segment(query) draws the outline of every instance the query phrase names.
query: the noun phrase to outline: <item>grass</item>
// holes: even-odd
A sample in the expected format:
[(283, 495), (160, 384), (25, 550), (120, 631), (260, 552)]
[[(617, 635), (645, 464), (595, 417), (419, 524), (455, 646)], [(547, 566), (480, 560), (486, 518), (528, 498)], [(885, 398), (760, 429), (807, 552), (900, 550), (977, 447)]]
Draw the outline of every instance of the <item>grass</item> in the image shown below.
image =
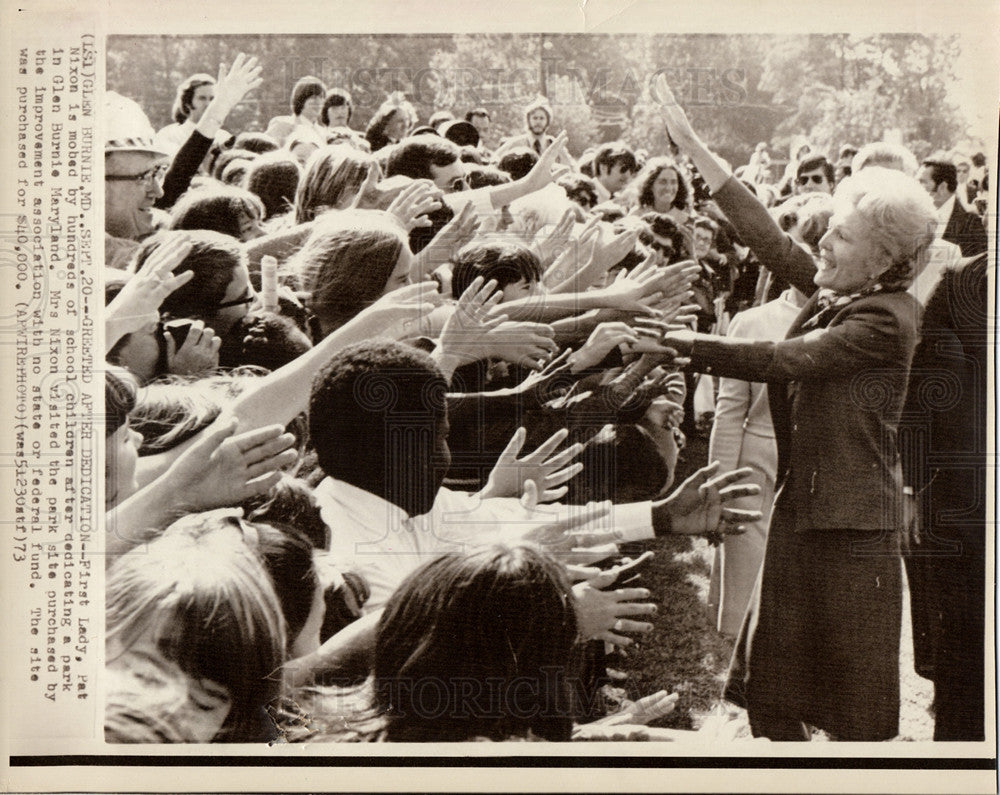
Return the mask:
[[(679, 537), (666, 537), (636, 548), (623, 548), (624, 553), (634, 555), (650, 547), (657, 554), (641, 568), (641, 577), (630, 586), (649, 588), (659, 606), (653, 630), (631, 647), (624, 658), (612, 657), (608, 663), (629, 675), (620, 685), (631, 700), (663, 689), (680, 694), (676, 711), (651, 725), (682, 729), (698, 728), (701, 718), (720, 709), (720, 696), (733, 644), (716, 631), (708, 619), (706, 609), (712, 549), (704, 540)], [(908, 601), (905, 592), (900, 661), (901, 694), (900, 741), (931, 740), (933, 733), (933, 718), (928, 710), (933, 696), (933, 685), (914, 673)], [(727, 703), (724, 710), (745, 721), (745, 712)], [(739, 736), (750, 736), (748, 727)]]

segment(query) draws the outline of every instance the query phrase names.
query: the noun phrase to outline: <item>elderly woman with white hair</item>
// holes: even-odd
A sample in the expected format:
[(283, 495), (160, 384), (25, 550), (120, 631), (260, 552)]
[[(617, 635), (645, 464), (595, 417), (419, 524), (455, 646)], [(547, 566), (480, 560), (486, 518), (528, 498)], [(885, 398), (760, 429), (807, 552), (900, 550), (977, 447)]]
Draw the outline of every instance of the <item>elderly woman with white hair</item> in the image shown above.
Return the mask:
[[(918, 261), (933, 237), (935, 209), (915, 179), (896, 171), (870, 167), (838, 185), (828, 231), (820, 241), (814, 292), (782, 342), (740, 339), (672, 331), (663, 342), (691, 360), (691, 367), (703, 373), (767, 383), (779, 454), (777, 488), (762, 572), (756, 625), (745, 623), (726, 697), (746, 705), (754, 734), (776, 740), (809, 739), (808, 724), (843, 740), (872, 741), (889, 739), (898, 733), (901, 576), (902, 483), (896, 434), (905, 396), (909, 366), (917, 339), (918, 303), (906, 291)], [(697, 137), (666, 85), (660, 85), (669, 136), (691, 157), (713, 191), (720, 189), (731, 177)]]

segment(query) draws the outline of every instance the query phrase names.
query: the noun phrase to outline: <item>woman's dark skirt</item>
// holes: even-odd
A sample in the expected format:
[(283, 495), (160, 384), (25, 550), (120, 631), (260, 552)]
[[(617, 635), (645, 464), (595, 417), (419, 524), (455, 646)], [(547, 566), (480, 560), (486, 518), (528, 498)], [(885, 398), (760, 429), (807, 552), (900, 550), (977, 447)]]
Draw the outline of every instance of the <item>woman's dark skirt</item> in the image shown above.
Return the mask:
[(898, 734), (899, 706), (899, 654), (901, 619), (901, 564), (898, 535), (890, 531), (822, 530), (795, 532), (793, 509), (778, 496), (771, 522), (759, 588), (759, 605), (752, 604), (738, 642), (726, 689), (726, 698), (747, 708), (752, 726), (776, 720), (800, 721), (831, 733), (838, 740), (873, 741), (890, 739)]

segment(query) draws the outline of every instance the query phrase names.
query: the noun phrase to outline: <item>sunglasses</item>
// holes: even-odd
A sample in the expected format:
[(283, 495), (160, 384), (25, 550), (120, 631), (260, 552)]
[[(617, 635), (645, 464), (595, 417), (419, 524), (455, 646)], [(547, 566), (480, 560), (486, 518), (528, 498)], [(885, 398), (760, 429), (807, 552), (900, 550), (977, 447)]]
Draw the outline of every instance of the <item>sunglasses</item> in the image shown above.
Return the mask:
[(820, 185), (825, 181), (825, 175), (821, 174), (813, 174), (809, 175), (802, 175), (797, 178), (797, 182), (800, 186), (804, 186), (812, 182), (813, 184)]
[(151, 184), (155, 182), (158, 185), (162, 185), (169, 167), (165, 164), (161, 164), (153, 167), (139, 174), (128, 175), (106, 174), (105, 181), (112, 181), (133, 182), (137, 184)]

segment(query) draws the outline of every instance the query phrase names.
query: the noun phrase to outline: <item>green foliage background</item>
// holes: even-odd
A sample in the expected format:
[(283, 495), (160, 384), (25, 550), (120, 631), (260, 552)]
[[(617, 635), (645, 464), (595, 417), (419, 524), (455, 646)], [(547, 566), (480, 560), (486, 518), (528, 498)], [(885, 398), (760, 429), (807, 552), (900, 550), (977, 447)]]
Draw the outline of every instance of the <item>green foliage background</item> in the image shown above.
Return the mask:
[(758, 140), (768, 142), (776, 153), (784, 156), (794, 135), (804, 135), (816, 146), (832, 154), (844, 142), (859, 144), (888, 137), (906, 144), (919, 156), (965, 144), (981, 148), (982, 142), (965, 141), (966, 118), (948, 99), (960, 46), (956, 37), (910, 34), (836, 35), (635, 35), (535, 34), (359, 35), (112, 36), (108, 38), (107, 86), (140, 102), (156, 129), (168, 123), (176, 85), (195, 72), (214, 73), (241, 51), (257, 55), (264, 65), (265, 85), (234, 111), (227, 129), (263, 129), (272, 116), (288, 113), (289, 93), (296, 79), (308, 73), (353, 92), (356, 108), (352, 126), (361, 130), (388, 91), (404, 91), (417, 107), (422, 120), (443, 107), (461, 115), (473, 106), (484, 105), (493, 117), (490, 145), (522, 129), (521, 107), (541, 92), (548, 96), (556, 115), (553, 129), (567, 129), (574, 155), (595, 142), (620, 138), (653, 154), (666, 152), (663, 129), (650, 92), (656, 73), (665, 72), (700, 133), (733, 164), (745, 163)]

